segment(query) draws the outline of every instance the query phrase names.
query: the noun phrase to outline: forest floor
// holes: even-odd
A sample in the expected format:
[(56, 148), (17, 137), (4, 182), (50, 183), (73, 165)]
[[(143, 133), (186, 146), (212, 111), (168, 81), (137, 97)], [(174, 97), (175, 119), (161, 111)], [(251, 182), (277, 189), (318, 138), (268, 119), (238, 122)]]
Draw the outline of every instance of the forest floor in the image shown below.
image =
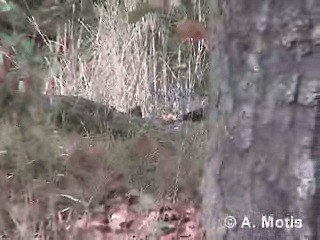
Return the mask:
[[(175, 128), (164, 131), (142, 127), (133, 136), (118, 138), (106, 128), (94, 133), (83, 124), (81, 131), (72, 130), (57, 125), (39, 102), (39, 95), (52, 95), (78, 96), (111, 106), (118, 111), (127, 112), (135, 106), (140, 106), (142, 117), (147, 120), (157, 118), (168, 123), (178, 115), (202, 106), (204, 98), (194, 88), (201, 86), (207, 66), (207, 60), (201, 47), (197, 49), (182, 45), (169, 50), (171, 42), (166, 35), (166, 28), (158, 24), (156, 16), (132, 26), (122, 19), (118, 8), (107, 8), (96, 5), (95, 10), (99, 24), (91, 29), (83, 22), (76, 36), (72, 24), (67, 24), (55, 41), (46, 42), (46, 46), (55, 57), (42, 57), (46, 63), (45, 71), (33, 70), (42, 64), (36, 62), (38, 55), (27, 56), (27, 61), (14, 62), (15, 68), (8, 70), (4, 59), (0, 68), (0, 213), (0, 239), (7, 239), (143, 239), (158, 239), (162, 240), (177, 239), (203, 239), (200, 215), (201, 196), (200, 189), (203, 167), (209, 156), (208, 141), (209, 141), (207, 121), (185, 122), (183, 128)], [(9, 53), (3, 57), (14, 57)], [(61, 122), (66, 121), (61, 115)]]

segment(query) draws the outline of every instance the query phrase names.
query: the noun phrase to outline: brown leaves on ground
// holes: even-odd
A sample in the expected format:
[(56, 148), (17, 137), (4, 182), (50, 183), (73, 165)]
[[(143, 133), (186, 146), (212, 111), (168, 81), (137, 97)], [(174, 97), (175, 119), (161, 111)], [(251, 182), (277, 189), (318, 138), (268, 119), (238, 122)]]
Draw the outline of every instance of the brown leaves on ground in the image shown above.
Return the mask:
[[(70, 239), (71, 235), (74, 239), (103, 240), (136, 239), (144, 240), (151, 239), (168, 240), (177, 239), (200, 240), (204, 239), (204, 232), (201, 226), (199, 208), (190, 201), (186, 203), (156, 202), (146, 210), (143, 206), (143, 195), (131, 190), (126, 183), (123, 175), (107, 168), (103, 161), (107, 153), (103, 145), (92, 144), (87, 140), (74, 137), (66, 147), (65, 158), (66, 172), (58, 177), (54, 183), (33, 183), (21, 181), (15, 177), (9, 177), (5, 171), (1, 171), (0, 184), (3, 194), (0, 199), (6, 206), (0, 209), (1, 213), (0, 224), (0, 235), (5, 234), (11, 238), (30, 236), (30, 239), (47, 239), (54, 234), (61, 239)], [(166, 153), (164, 147), (153, 137), (143, 134), (137, 141), (138, 153), (147, 155), (158, 149), (164, 155), (161, 161), (171, 161), (167, 158), (174, 153), (172, 149)], [(53, 221), (56, 233), (52, 233), (52, 226), (47, 224)], [(161, 174), (165, 176), (165, 168)], [(11, 196), (9, 201), (4, 198)]]
[(173, 144), (169, 141), (158, 139), (150, 134), (146, 134), (144, 133), (137, 137), (133, 146), (132, 152), (137, 155), (139, 160), (144, 162), (145, 170), (141, 171), (143, 172), (142, 176), (136, 176), (135, 179), (143, 178), (143, 182), (149, 182), (148, 186), (148, 190), (154, 193), (156, 192), (156, 196), (162, 197), (173, 194), (177, 186), (176, 177), (179, 170), (179, 159), (181, 156), (181, 152), (173, 146)]
[(152, 210), (145, 214), (139, 213), (126, 204), (123, 204), (105, 213), (105, 216), (99, 215), (90, 217), (86, 214), (80, 219), (73, 223), (71, 227), (77, 239), (99, 239), (103, 240), (118, 239), (137, 239), (146, 240), (153, 236), (160, 240), (186, 239), (191, 240), (200, 240), (205, 239), (204, 230), (201, 228), (199, 210), (191, 203), (188, 204), (164, 205)]
[(135, 143), (134, 146), (134, 151), (138, 154), (144, 156), (152, 155), (154, 153), (159, 150), (160, 146), (159, 142), (157, 140), (146, 134), (142, 134), (141, 136), (137, 138)]
[[(180, 239), (199, 240), (204, 239), (204, 233), (201, 226), (199, 210), (197, 206), (191, 202), (187, 203), (179, 203), (173, 204), (169, 202), (159, 203), (154, 203), (153, 208), (146, 211), (140, 211), (139, 205), (144, 204), (142, 199), (125, 184), (125, 180), (122, 175), (105, 169), (99, 165), (98, 161), (105, 153), (100, 146), (91, 146), (83, 142), (75, 140), (68, 149), (67, 160), (67, 166), (68, 174), (76, 178), (82, 186), (86, 186), (83, 193), (89, 189), (95, 189), (100, 186), (99, 192), (89, 191), (91, 193), (79, 198), (85, 201), (92, 201), (91, 211), (83, 213), (78, 220), (73, 220), (60, 218), (60, 226), (65, 226), (65, 231), (79, 239), (101, 240), (124, 239), (124, 240), (135, 239), (147, 240), (151, 237), (157, 237), (154, 239), (165, 240)], [(165, 154), (163, 148), (157, 140), (150, 136), (144, 134), (137, 139), (136, 151), (143, 155), (148, 155), (157, 150)], [(64, 209), (68, 207), (73, 211), (71, 206), (64, 206)], [(75, 186), (75, 188), (81, 188), (81, 186)], [(93, 181), (98, 177), (98, 181)]]

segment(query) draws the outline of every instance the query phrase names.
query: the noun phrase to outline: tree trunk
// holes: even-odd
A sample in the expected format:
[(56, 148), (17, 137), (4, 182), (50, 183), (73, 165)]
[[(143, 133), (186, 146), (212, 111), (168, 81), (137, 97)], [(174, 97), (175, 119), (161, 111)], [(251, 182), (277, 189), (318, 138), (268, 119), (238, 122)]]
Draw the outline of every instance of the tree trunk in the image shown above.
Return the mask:
[[(203, 203), (203, 222), (208, 234), (207, 239), (221, 240), (280, 239), (317, 239), (313, 210), (313, 196), (315, 189), (314, 166), (314, 158), (319, 157), (311, 151), (320, 146), (319, 135), (316, 131), (316, 97), (320, 92), (320, 48), (319, 44), (320, 14), (320, 1), (316, 0), (211, 0), (214, 30), (215, 48), (212, 53), (212, 83), (218, 83), (213, 86), (212, 96), (220, 96), (213, 99), (211, 108), (212, 134), (212, 155), (206, 166), (202, 185)], [(238, 222), (234, 226), (226, 227), (225, 218), (232, 215)], [(231, 226), (234, 219), (230, 217), (227, 222)], [(215, 86), (220, 86), (218, 94)]]

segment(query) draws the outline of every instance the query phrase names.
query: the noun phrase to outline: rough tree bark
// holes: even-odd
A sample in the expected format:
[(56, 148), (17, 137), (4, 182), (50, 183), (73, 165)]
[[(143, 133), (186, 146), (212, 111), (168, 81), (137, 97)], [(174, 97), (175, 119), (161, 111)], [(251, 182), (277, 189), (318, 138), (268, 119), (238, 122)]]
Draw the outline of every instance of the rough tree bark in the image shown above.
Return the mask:
[[(215, 43), (215, 48), (212, 53), (212, 82), (218, 83), (219, 91), (214, 87), (211, 95), (219, 97), (213, 98), (211, 119), (213, 131), (212, 155), (206, 166), (202, 185), (203, 203), (203, 222), (210, 240), (289, 239), (318, 239), (313, 213), (313, 195), (315, 190), (314, 163), (311, 152), (320, 136), (316, 131), (316, 97), (320, 92), (320, 48), (319, 44), (320, 12), (320, 0), (211, 0)], [(238, 223), (232, 228), (225, 227), (226, 216), (234, 216)], [(270, 224), (268, 228), (262, 228), (264, 223)], [(277, 219), (272, 227), (272, 218)], [(282, 220), (288, 218), (287, 222)]]

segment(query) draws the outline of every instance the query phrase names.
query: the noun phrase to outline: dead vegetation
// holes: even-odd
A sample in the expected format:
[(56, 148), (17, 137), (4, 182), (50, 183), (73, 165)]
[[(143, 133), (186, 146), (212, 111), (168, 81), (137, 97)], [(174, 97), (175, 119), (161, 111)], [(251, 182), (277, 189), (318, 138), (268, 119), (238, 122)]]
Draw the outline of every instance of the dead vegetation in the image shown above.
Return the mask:
[[(7, 164), (1, 167), (1, 187), (2, 191), (1, 200), (1, 233), (15, 239), (24, 236), (25, 239), (33, 239), (35, 234), (39, 237), (35, 239), (45, 239), (56, 236), (56, 239), (76, 239), (80, 236), (84, 239), (118, 239), (120, 232), (127, 239), (138, 230), (141, 238), (152, 235), (163, 236), (176, 234), (187, 231), (185, 226), (189, 221), (199, 227), (195, 228), (200, 231), (198, 187), (201, 176), (201, 168), (203, 161), (204, 145), (197, 148), (197, 152), (190, 152), (187, 146), (195, 148), (194, 143), (196, 136), (189, 135), (189, 139), (184, 139), (183, 148), (178, 148), (178, 140), (161, 140), (165, 136), (157, 136), (152, 133), (143, 133), (132, 139), (125, 141), (114, 140), (101, 136), (93, 136), (84, 138), (78, 135), (49, 134), (41, 137), (42, 132), (38, 126), (25, 132), (28, 140), (20, 139), (21, 128), (8, 124), (6, 133), (1, 136), (1, 163)], [(196, 213), (188, 213), (188, 208), (195, 209)], [(13, 137), (7, 143), (9, 132)], [(201, 147), (203, 152), (197, 156)], [(171, 217), (166, 215), (176, 214)]]
[[(71, 21), (59, 26), (61, 30), (54, 40), (47, 41), (46, 46), (55, 57), (42, 56), (46, 67), (25, 74), (31, 82), (30, 87), (25, 80), (16, 80), (17, 84), (23, 83), (22, 89), (5, 83), (0, 86), (0, 185), (1, 189), (0, 202), (0, 236), (4, 239), (151, 239), (179, 239), (186, 235), (190, 239), (203, 239), (199, 214), (199, 205), (201, 198), (198, 191), (203, 163), (208, 156), (207, 146), (208, 132), (205, 122), (195, 123), (185, 123), (185, 127), (177, 130), (169, 129), (165, 132), (142, 127), (134, 136), (124, 139), (117, 139), (106, 130), (96, 134), (86, 130), (81, 133), (67, 131), (55, 125), (40, 104), (39, 97), (42, 93), (53, 94), (77, 95), (102, 103), (107, 103), (118, 110), (126, 112), (133, 107), (139, 105), (145, 118), (159, 116), (170, 113), (183, 113), (198, 106), (203, 98), (195, 92), (196, 86), (200, 86), (206, 72), (206, 58), (201, 44), (196, 48), (175, 42), (168, 36), (166, 27), (160, 25), (157, 16), (151, 16), (133, 25), (129, 25), (114, 0), (109, 0), (106, 8), (100, 5), (95, 5), (95, 12), (99, 22), (95, 27), (82, 22), (75, 32), (75, 24)], [(20, 73), (28, 66), (24, 65), (17, 59), (14, 64)], [(134, 7), (126, 4), (130, 10)]]

